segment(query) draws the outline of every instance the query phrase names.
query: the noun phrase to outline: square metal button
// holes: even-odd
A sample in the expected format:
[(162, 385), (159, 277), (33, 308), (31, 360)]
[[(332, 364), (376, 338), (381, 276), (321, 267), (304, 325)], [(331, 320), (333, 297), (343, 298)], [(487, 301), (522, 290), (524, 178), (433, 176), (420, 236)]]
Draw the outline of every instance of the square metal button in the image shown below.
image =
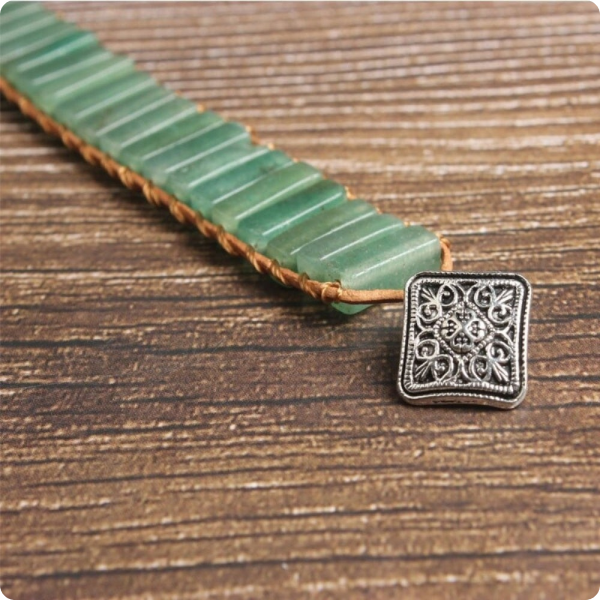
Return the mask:
[(405, 294), (405, 310), (398, 384), (400, 396), (410, 404), (446, 404), (451, 403), (488, 405), (507, 409), (516, 407), (525, 396), (527, 384), (527, 345), (528, 323), (531, 298), (531, 286), (522, 276), (510, 273), (490, 273), (426, 272), (415, 275), (407, 282)]

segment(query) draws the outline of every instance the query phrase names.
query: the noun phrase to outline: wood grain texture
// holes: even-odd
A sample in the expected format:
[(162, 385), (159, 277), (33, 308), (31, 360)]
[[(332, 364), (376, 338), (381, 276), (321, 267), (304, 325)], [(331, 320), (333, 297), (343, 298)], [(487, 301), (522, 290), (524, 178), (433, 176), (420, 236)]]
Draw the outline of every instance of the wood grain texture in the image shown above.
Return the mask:
[(264, 139), (318, 166), (385, 210), (449, 235), (459, 270), (520, 270), (534, 285), (530, 351), (530, 391), (522, 406), (510, 413), (472, 408), (416, 408), (399, 403), (395, 390), (402, 306), (388, 305), (348, 318), (270, 282), (130, 192), (38, 130), (7, 103), (2, 103), (2, 390), (3, 394), (2, 589), (10, 599), (341, 598), (589, 600), (600, 588), (599, 318), (600, 154), (600, 14), (592, 3), (376, 3), (56, 4), (65, 17), (94, 30), (111, 50), (128, 53), (166, 84), (228, 116), (254, 125)]

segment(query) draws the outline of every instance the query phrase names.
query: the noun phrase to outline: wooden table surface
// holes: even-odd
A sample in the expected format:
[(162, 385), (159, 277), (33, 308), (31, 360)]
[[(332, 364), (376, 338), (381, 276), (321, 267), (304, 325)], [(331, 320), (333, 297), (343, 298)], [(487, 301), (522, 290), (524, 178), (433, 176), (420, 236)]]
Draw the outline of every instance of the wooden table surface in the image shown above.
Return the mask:
[(128, 53), (166, 84), (228, 116), (255, 125), (262, 138), (319, 167), (386, 211), (445, 233), (453, 241), (457, 269), (520, 271), (534, 286), (530, 347), (530, 392), (520, 408), (509, 412), (471, 408), (417, 408), (400, 403), (395, 390), (402, 305), (385, 305), (349, 319), (276, 284), (154, 208), (42, 132), (5, 101), (2, 105), (2, 310), (3, 366), (2, 590), (13, 599), (340, 598), (589, 600), (600, 587), (599, 319), (600, 153), (600, 13), (592, 3), (375, 3), (57, 4), (65, 17), (94, 30), (111, 50)]

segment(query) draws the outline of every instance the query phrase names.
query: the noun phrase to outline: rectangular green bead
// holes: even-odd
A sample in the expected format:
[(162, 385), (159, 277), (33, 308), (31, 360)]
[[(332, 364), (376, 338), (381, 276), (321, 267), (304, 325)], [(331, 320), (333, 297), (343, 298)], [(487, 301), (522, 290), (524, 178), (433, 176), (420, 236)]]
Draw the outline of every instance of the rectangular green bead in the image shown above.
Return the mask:
[(20, 87), (34, 102), (37, 106), (46, 112), (52, 114), (55, 107), (60, 103), (92, 88), (104, 85), (124, 74), (133, 72), (134, 64), (132, 60), (123, 56), (117, 56), (107, 51), (101, 51), (91, 50), (86, 56), (76, 62), (70, 57), (64, 57), (65, 65), (53, 71), (46, 67), (39, 67), (43, 71), (47, 69), (45, 74), (37, 75), (38, 69), (34, 69), (30, 72), (20, 82)]
[(23, 14), (8, 20), (8, 22), (0, 21), (0, 34), (2, 38), (2, 43), (7, 44), (29, 35), (34, 32), (37, 32), (47, 26), (58, 22), (58, 18), (50, 11), (43, 10), (32, 14)]
[(92, 145), (96, 145), (99, 136), (107, 134), (113, 130), (130, 121), (138, 118), (172, 100), (176, 96), (173, 92), (159, 85), (154, 85), (132, 96), (124, 98), (115, 104), (111, 104), (99, 111), (74, 120), (72, 126), (74, 132)]
[(168, 176), (165, 188), (170, 190), (178, 199), (185, 202), (189, 200), (190, 194), (194, 188), (211, 179), (243, 165), (248, 162), (269, 151), (268, 147), (253, 144), (248, 139), (224, 147), (205, 156), (175, 171)]
[(236, 233), (238, 225), (243, 219), (288, 197), (312, 185), (322, 178), (322, 174), (315, 168), (303, 162), (295, 162), (268, 175), (242, 191), (232, 195), (221, 203), (213, 210), (211, 219), (214, 223), (222, 225), (228, 232)]
[[(441, 246), (436, 235), (421, 226), (412, 226), (390, 232), (373, 240), (366, 245), (354, 248), (338, 258), (337, 264), (329, 267), (330, 280), (339, 280), (343, 287), (360, 290), (383, 289), (403, 289), (409, 278), (419, 272), (439, 270), (441, 265)], [(354, 314), (368, 308), (369, 305), (352, 305), (334, 302), (333, 307), (346, 314)]]
[(170, 175), (180, 169), (225, 146), (244, 140), (249, 140), (250, 134), (242, 124), (231, 122), (227, 122), (206, 132), (191, 136), (163, 150), (157, 151), (142, 161), (140, 168), (142, 174), (153, 181), (157, 186), (163, 186)]
[(96, 71), (97, 67), (115, 56), (111, 53), (95, 44), (69, 53), (53, 57), (49, 60), (24, 69), (6, 69), (7, 75), (16, 85), (20, 90), (24, 92), (37, 103), (38, 96), (51, 89), (60, 89), (64, 86), (63, 82), (77, 82), (87, 75)]
[(257, 212), (241, 220), (238, 225), (236, 236), (251, 245), (258, 251), (262, 253), (271, 239), (289, 229), (342, 203), (347, 201), (346, 191), (345, 187), (330, 180), (322, 180), (313, 185)]
[(158, 84), (151, 76), (145, 73), (135, 71), (121, 76), (100, 87), (96, 87), (58, 104), (54, 111), (54, 116), (57, 120), (75, 130), (78, 122), (88, 120), (105, 111), (121, 104), (130, 98), (138, 96), (151, 88), (156, 88)]
[(4, 76), (12, 82), (18, 83), (18, 77), (28, 77), (28, 73), (33, 69), (51, 65), (53, 61), (70, 55), (77, 52), (89, 50), (93, 48), (99, 48), (99, 42), (97, 38), (93, 33), (75, 30), (66, 32), (66, 33), (49, 43), (7, 63), (4, 68)]
[(297, 271), (297, 255), (305, 246), (330, 234), (335, 234), (346, 227), (376, 214), (376, 210), (374, 206), (362, 200), (352, 200), (330, 209), (321, 214), (316, 215), (278, 235), (269, 241), (265, 250), (267, 256), (278, 261), (281, 266)]
[(351, 254), (360, 256), (362, 252), (368, 251), (376, 253), (379, 248), (379, 240), (390, 231), (396, 232), (404, 227), (404, 223), (392, 215), (375, 213), (367, 218), (347, 226), (329, 234), (305, 246), (298, 254), (297, 262), (299, 272), (306, 272), (310, 278), (322, 281), (330, 281), (337, 278), (332, 274), (336, 272), (343, 266), (349, 263), (347, 257)]
[(101, 149), (119, 160), (121, 150), (130, 145), (137, 142), (177, 121), (197, 112), (195, 104), (188, 100), (175, 95), (170, 101), (149, 112), (118, 127), (98, 137), (98, 144)]
[(23, 16), (30, 15), (32, 16), (37, 13), (48, 12), (42, 4), (38, 2), (30, 2), (24, 1), (20, 2), (14, 1), (8, 1), (2, 7), (0, 13), (0, 27), (3, 27), (16, 19), (20, 18)]
[(101, 47), (97, 46), (69, 55), (56, 57), (47, 63), (35, 66), (28, 70), (22, 82), (22, 89), (29, 93), (33, 93), (37, 91), (42, 90), (54, 82), (72, 74), (74, 71), (78, 77), (87, 70), (91, 69), (95, 69), (96, 65), (114, 56), (111, 52)]
[(272, 172), (293, 162), (291, 158), (281, 151), (269, 151), (243, 164), (229, 170), (198, 185), (191, 190), (186, 203), (194, 209), (202, 213), (204, 217), (211, 219), (213, 208), (234, 194), (246, 189), (254, 183)]
[(2, 40), (0, 46), (0, 65), (4, 66), (11, 61), (26, 55), (43, 47), (58, 39), (68, 33), (78, 30), (73, 24), (60, 22), (52, 23), (45, 26), (41, 29), (15, 39), (11, 42), (6, 42)]
[(123, 163), (127, 165), (134, 170), (140, 171), (145, 161), (159, 153), (173, 147), (187, 139), (210, 131), (223, 123), (223, 119), (213, 111), (196, 112), (138, 141), (123, 148), (120, 155)]

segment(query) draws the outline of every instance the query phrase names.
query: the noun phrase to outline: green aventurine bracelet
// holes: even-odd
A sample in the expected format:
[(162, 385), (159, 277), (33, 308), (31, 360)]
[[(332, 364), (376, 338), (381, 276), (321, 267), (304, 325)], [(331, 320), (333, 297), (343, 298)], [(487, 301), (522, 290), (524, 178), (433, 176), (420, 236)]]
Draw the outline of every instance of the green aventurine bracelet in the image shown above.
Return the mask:
[(249, 260), (259, 271), (331, 304), (343, 313), (353, 314), (375, 303), (398, 301), (411, 298), (405, 314), (413, 319), (405, 324), (399, 390), (410, 403), (471, 402), (510, 408), (520, 403), (526, 388), (525, 356), (527, 319), (530, 294), (528, 283), (516, 275), (433, 275), (425, 282), (416, 274), (453, 268), (448, 242), (422, 227), (406, 225), (395, 216), (380, 214), (370, 203), (349, 197), (347, 188), (323, 176), (317, 169), (253, 139), (250, 129), (197, 106), (158, 84), (151, 76), (136, 71), (132, 60), (103, 49), (95, 36), (64, 22), (36, 2), (8, 2), (0, 13), (0, 53), (1, 85), (4, 95), (50, 132), (60, 136), (67, 146), (77, 149), (90, 162), (101, 165), (129, 187), (142, 190), (150, 202), (168, 207), (179, 220), (195, 225), (203, 234), (216, 239), (226, 250)]

